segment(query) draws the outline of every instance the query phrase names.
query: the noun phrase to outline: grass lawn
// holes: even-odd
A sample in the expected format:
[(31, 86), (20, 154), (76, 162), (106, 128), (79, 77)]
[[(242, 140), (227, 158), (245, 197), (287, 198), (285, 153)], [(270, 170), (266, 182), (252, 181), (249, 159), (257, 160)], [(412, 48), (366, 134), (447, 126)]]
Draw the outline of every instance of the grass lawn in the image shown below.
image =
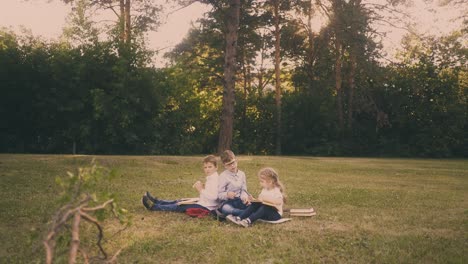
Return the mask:
[[(118, 259), (120, 263), (468, 263), (468, 160), (385, 159), (375, 158), (340, 158), (239, 156), (239, 168), (246, 172), (249, 191), (256, 195), (260, 190), (256, 174), (261, 167), (270, 166), (277, 170), (288, 194), (287, 208), (315, 207), (317, 215), (313, 217), (295, 217), (292, 221), (276, 225), (259, 223), (248, 229), (208, 218), (194, 219), (183, 214), (146, 211), (139, 200), (146, 189), (158, 197), (168, 199), (198, 196), (191, 186), (196, 180), (203, 179), (201, 165), (202, 157), (148, 156), (95, 156), (99, 165), (116, 169), (118, 174), (110, 187), (116, 194), (119, 205), (127, 209), (133, 217), (133, 225), (114, 235), (119, 226), (115, 221), (105, 222), (106, 239), (105, 247), (110, 254), (123, 247)], [(93, 156), (49, 155), (16, 155), (0, 154), (0, 263), (44, 263), (45, 255), (41, 241), (47, 221), (60, 206), (55, 178), (89, 164)], [(82, 231), (93, 230), (84, 226)]]

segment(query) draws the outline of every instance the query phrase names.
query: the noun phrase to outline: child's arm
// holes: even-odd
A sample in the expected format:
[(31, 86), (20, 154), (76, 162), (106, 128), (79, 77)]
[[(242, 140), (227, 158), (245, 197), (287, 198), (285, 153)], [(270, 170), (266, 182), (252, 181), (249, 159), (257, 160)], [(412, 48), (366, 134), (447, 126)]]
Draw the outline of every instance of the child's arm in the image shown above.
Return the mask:
[(258, 197), (258, 200), (279, 206), (283, 204), (283, 196), (281, 192), (277, 189), (273, 192), (265, 192), (262, 190)]
[(226, 178), (224, 173), (221, 173), (221, 175), (219, 175), (217, 190), (217, 196), (219, 200), (226, 200), (228, 199), (227, 194), (226, 187), (227, 183)]
[(202, 183), (199, 181), (197, 181), (193, 186), (193, 188), (198, 189), (196, 190), (200, 193), (202, 192), (204, 188)]
[(199, 190), (200, 194), (200, 198), (204, 197), (205, 198), (209, 200), (213, 200), (213, 201), (218, 199), (218, 176), (214, 177), (210, 177), (208, 178), (206, 183), (205, 184), (205, 188), (201, 188), (201, 190)]
[(258, 198), (259, 201), (268, 203), (276, 205), (281, 205), (283, 203), (283, 199), (282, 197), (280, 198), (274, 198), (270, 197), (266, 198), (262, 198), (260, 195)]
[(249, 193), (247, 191), (246, 177), (245, 174), (243, 174), (242, 179), (242, 183), (240, 197), (244, 203), (248, 203), (250, 200)]

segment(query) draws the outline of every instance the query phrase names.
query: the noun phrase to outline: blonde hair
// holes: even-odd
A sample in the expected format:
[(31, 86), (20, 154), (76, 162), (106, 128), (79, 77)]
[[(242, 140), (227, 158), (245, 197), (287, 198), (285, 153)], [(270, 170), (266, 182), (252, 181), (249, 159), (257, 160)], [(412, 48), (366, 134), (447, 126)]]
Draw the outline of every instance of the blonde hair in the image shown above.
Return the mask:
[(216, 168), (217, 166), (217, 158), (213, 155), (209, 155), (205, 157), (204, 156), (203, 163), (212, 163)]
[(267, 167), (262, 169), (258, 172), (259, 179), (260, 178), (266, 180), (270, 180), (272, 181), (274, 186), (279, 188), (281, 193), (283, 194), (283, 202), (286, 202), (287, 198), (286, 193), (285, 195), (285, 190), (284, 186), (279, 179), (279, 175), (278, 174), (273, 168)]
[(230, 150), (225, 150), (221, 155), (221, 160), (223, 163), (224, 164), (229, 163), (235, 160), (235, 154)]

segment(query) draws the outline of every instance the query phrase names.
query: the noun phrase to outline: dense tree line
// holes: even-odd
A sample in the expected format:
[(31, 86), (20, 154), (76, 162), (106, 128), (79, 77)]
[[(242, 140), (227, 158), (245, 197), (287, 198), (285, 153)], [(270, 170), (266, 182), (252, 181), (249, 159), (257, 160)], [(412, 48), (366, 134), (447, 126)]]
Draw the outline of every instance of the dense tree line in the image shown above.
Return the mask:
[[(365, 9), (360, 1), (330, 1), (330, 5), (318, 6), (310, 1), (274, 1), (270, 3), (244, 0), (239, 15), (232, 148), (237, 152), (247, 154), (274, 154), (279, 152), (290, 155), (414, 156), (439, 157), (468, 156), (468, 89), (467, 48), (462, 44), (467, 31), (461, 30), (442, 37), (417, 37), (408, 35), (405, 39), (398, 63), (382, 63), (380, 45), (374, 39), (370, 21), (374, 10)], [(0, 29), (0, 75), (2, 95), (0, 101), (0, 152), (115, 154), (196, 154), (216, 152), (219, 144), (218, 134), (226, 83), (224, 59), (226, 31), (224, 21), (229, 5), (215, 5), (217, 1), (210, 1), (215, 7), (167, 57), (172, 62), (167, 67), (159, 69), (150, 66), (152, 53), (145, 44), (142, 30), (124, 35), (118, 30), (122, 23), (108, 33), (109, 39), (101, 40), (84, 15), (87, 6), (75, 9), (77, 19), (67, 32), (69, 37), (58, 41), (46, 41), (27, 34), (18, 35), (6, 29)], [(321, 8), (329, 17), (330, 23), (319, 32), (311, 32), (310, 17)], [(276, 56), (283, 58), (280, 65), (264, 66)], [(297, 17), (304, 18), (307, 23), (302, 23)]]

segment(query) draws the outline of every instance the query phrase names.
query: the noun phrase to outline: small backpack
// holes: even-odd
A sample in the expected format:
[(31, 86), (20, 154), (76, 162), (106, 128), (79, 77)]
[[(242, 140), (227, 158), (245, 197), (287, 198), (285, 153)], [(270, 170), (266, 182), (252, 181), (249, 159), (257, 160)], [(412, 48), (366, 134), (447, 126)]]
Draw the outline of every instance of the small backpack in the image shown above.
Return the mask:
[(185, 213), (190, 216), (193, 217), (201, 218), (210, 214), (210, 211), (206, 209), (200, 208), (190, 208), (186, 210)]

